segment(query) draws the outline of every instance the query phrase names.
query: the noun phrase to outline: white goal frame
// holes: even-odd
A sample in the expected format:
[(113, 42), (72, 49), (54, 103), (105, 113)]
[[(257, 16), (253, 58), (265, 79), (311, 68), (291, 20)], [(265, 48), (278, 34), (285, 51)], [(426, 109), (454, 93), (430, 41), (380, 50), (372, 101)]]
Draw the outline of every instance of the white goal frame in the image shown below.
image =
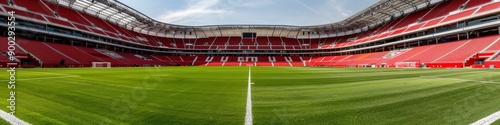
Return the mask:
[(409, 62), (396, 62), (395, 65), (396, 68), (417, 68), (417, 66), (419, 62), (411, 61)]
[(374, 66), (371, 64), (358, 64), (357, 67), (360, 68), (371, 68)]
[(111, 63), (109, 62), (92, 62), (92, 68), (111, 68)]

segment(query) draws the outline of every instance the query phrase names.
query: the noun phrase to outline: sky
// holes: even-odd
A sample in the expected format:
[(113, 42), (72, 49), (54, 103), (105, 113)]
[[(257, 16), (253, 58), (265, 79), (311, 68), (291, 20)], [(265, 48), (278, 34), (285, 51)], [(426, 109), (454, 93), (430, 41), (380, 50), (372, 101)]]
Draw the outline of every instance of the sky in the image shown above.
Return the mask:
[(377, 2), (379, 0), (117, 0), (156, 20), (167, 23), (181, 25), (197, 26), (212, 25), (264, 25), (283, 25), (306, 26), (326, 24), (343, 20)]

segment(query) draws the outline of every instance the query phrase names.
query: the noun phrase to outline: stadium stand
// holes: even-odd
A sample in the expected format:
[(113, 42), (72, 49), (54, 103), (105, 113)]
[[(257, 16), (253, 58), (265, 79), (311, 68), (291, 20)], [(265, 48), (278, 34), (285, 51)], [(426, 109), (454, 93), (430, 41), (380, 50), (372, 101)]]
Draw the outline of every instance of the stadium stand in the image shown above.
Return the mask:
[(491, 0), (469, 0), (467, 3), (466, 8), (470, 8), (475, 7), (479, 5), (480, 5), (493, 1)]
[[(470, 40), (462, 40), (462, 41), (439, 44), (431, 46), (423, 46), (426, 48), (430, 48), (425, 50), (426, 51), (417, 52), (415, 52), (419, 54), (414, 54), (413, 56), (408, 58), (404, 60), (397, 60), (394, 62), (388, 63), (386, 64), (391, 64), (396, 63), (396, 61), (404, 61), (417, 60), (422, 63), (430, 63), (440, 58), (441, 57), (448, 55), (453, 51), (460, 47), (462, 47), (466, 44), (470, 42)], [(408, 52), (408, 54), (411, 54), (413, 52)]]
[[(66, 19), (73, 22), (74, 23), (78, 23), (83, 25), (90, 26), (91, 24), (86, 20), (82, 17), (80, 15), (78, 12), (65, 7), (60, 6), (48, 3), (44, 5), (46, 5), (52, 10), (56, 13), (62, 18)], [(40, 4), (39, 1), (35, 1), (36, 4)]]
[(485, 49), (488, 45), (492, 44), (492, 41), (494, 41), (500, 37), (498, 36), (491, 36), (487, 37), (474, 39), (467, 43), (466, 43), (460, 47), (455, 48), (455, 50), (449, 52), (448, 55), (444, 55), (438, 59), (437, 59), (431, 62), (433, 63), (461, 63), (465, 60), (470, 57), (474, 54), (478, 53)]
[[(384, 66), (394, 67), (396, 62), (417, 61), (428, 67), (466, 67), (476, 65), (479, 61), (487, 64), (500, 61), (499, 54), (500, 50), (499, 41), (498, 24), (492, 24), (488, 27), (464, 33), (449, 34), (430, 37), (425, 40), (417, 40), (370, 49), (362, 49), (378, 45), (407, 40), (418, 37), (426, 37), (430, 34), (446, 32), (466, 26), (473, 26), (499, 20), (500, 2), (489, 0), (453, 0), (440, 2), (435, 4), (404, 15), (362, 32), (329, 37), (310, 37), (316, 35), (315, 32), (281, 30), (265, 35), (259, 35), (254, 38), (244, 38), (233, 34), (225, 36), (221, 34), (230, 32), (226, 30), (198, 31), (194, 34), (205, 34), (205, 37), (189, 37), (191, 32), (180, 32), (164, 35), (156, 35), (140, 33), (103, 18), (84, 12), (78, 11), (52, 1), (39, 0), (31, 1), (15, 0), (13, 6), (4, 1), (0, 1), (1, 7), (8, 11), (14, 11), (24, 19), (23, 26), (37, 29), (41, 29), (73, 36), (68, 38), (57, 38), (53, 36), (55, 40), (47, 40), (42, 34), (30, 39), (18, 38), (18, 45), (24, 50), (17, 50), (18, 53), (28, 54), (28, 58), (20, 60), (31, 62), (37, 66), (50, 67), (88, 67), (93, 62), (111, 62), (113, 66), (195, 65), (196, 66), (325, 66), (351, 67)], [(72, 44), (75, 40), (80, 43), (82, 39), (91, 39), (95, 42), (89, 45), (84, 42), (77, 45)], [(281, 36), (276, 34), (293, 34), (297, 37)], [(6, 57), (4, 53), (0, 57), (0, 61), (6, 61)], [(121, 46), (138, 48), (143, 50), (128, 49)], [(142, 51), (145, 49), (155, 50), (155, 52)], [(112, 45), (99, 43), (101, 42), (113, 43)], [(493, 63), (499, 68), (500, 64)], [(359, 48), (363, 50), (351, 51)], [(255, 30), (261, 32), (266, 30)], [(64, 42), (53, 42), (58, 40)], [(263, 54), (252, 54), (255, 52)]]
[(29, 11), (32, 12), (36, 12), (41, 13), (47, 15), (53, 15), (52, 11), (46, 7), (46, 5), (42, 2), (38, 0), (29, 1), (25, 0), (16, 0), (14, 2), (16, 6), (21, 6), (25, 8)]
[[(81, 64), (78, 62), (72, 58), (61, 52), (56, 50), (45, 43), (31, 40), (21, 39), (17, 39), (17, 44), (27, 50), (29, 53), (34, 55), (39, 58), (43, 61), (43, 65), (47, 67), (54, 67), (67, 64), (70, 65), (77, 65)], [(64, 62), (66, 63), (61, 63)]]
[(480, 9), (475, 13), (480, 13), (490, 11), (497, 9), (499, 9), (500, 7), (500, 3), (498, 2), (490, 4), (487, 5), (481, 6), (480, 5)]
[[(91, 62), (102, 62), (104, 61), (91, 55), (80, 50), (73, 46), (74, 47), (70, 47), (66, 45), (60, 44), (51, 43), (47, 43), (45, 44), (56, 50), (63, 53), (68, 56), (71, 57), (81, 63), (83, 65), (79, 65), (82, 66), (90, 66)], [(75, 66), (78, 67), (80, 67), (79, 66)], [(88, 65), (85, 65), (86, 64)]]
[(7, 62), (11, 60), (9, 59), (7, 54), (5, 53), (0, 53), (1, 54), (0, 57), (0, 62)]
[(429, 20), (434, 18), (444, 16), (449, 14), (450, 12), (455, 11), (460, 9), (459, 7), (463, 4), (469, 0), (453, 0), (455, 1), (445, 2), (440, 4), (434, 7), (439, 9), (434, 9), (432, 10), (426, 15), (421, 19), (424, 21)]

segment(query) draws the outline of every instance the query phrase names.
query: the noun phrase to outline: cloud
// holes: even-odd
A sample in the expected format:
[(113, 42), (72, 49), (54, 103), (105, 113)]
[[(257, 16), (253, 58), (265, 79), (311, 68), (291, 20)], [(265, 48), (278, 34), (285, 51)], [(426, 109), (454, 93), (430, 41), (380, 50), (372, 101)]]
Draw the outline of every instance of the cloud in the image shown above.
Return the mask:
[[(351, 16), (355, 13), (353, 9), (360, 9), (356, 7), (356, 1), (349, 3), (349, 0), (326, 0), (324, 5), (322, 5), (318, 6), (316, 10), (316, 14), (321, 14), (316, 16), (322, 19), (317, 20), (319, 24), (325, 24), (337, 22), (345, 19)], [(352, 5), (349, 4), (354, 4)]]
[(243, 2), (238, 6), (243, 7), (258, 8), (259, 8), (275, 4), (273, 1), (267, 0), (253, 0), (251, 1), (247, 1)]
[(339, 21), (345, 19), (374, 2), (379, 0), (362, 0), (364, 2), (348, 0), (263, 0), (183, 0), (185, 1), (172, 0), (176, 8), (171, 7), (164, 11), (159, 11), (155, 19), (163, 22), (175, 24), (195, 26), (209, 25), (240, 24), (265, 24), (288, 25), (296, 25), (303, 26), (327, 24)]
[(336, 1), (337, 3), (338, 4), (334, 4), (333, 8), (334, 8), (336, 12), (337, 10), (338, 14), (339, 14), (343, 17), (346, 18), (354, 14), (353, 11), (353, 10), (345, 8), (347, 0), (333, 0), (331, 1)]
[[(228, 20), (239, 20), (234, 18), (238, 18), (244, 15), (249, 16), (247, 15), (256, 9), (261, 9), (264, 7), (275, 4), (275, 2), (267, 0), (255, 0), (251, 1), (245, 0), (189, 0), (185, 2), (185, 5), (178, 5), (186, 7), (180, 9), (174, 10), (169, 10), (162, 12), (156, 19), (163, 22), (176, 24), (198, 26), (203, 25), (226, 24), (233, 24), (231, 23), (220, 23), (223, 22), (232, 22)], [(242, 18), (248, 18), (243, 16)], [(247, 21), (246, 19), (242, 22)], [(259, 12), (259, 10), (256, 11)]]
[(228, 11), (221, 8), (216, 8), (215, 6), (221, 2), (221, 0), (191, 0), (189, 1), (188, 2), (188, 6), (186, 9), (175, 11), (169, 11), (162, 15), (158, 18), (160, 21), (172, 23), (178, 22), (186, 19), (189, 18), (212, 15), (215, 14), (223, 14), (227, 12)]
[(315, 9), (309, 5), (305, 3), (303, 2), (305, 1), (299, 0), (295, 0), (293, 1), (304, 7), (308, 10), (312, 12), (313, 12), (317, 10)]

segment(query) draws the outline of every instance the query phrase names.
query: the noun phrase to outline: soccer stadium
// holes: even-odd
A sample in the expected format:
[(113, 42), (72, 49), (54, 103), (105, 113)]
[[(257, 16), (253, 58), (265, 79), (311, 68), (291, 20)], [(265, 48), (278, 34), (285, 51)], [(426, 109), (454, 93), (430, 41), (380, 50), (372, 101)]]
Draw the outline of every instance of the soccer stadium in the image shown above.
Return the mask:
[[(300, 22), (296, 25), (284, 24), (217, 24), (200, 19), (195, 21), (206, 22), (200, 25), (180, 24), (164, 21), (139, 11), (137, 4), (127, 4), (121, 0), (0, 0), (0, 66), (3, 70), (0, 80), (3, 84), (0, 90), (0, 125), (79, 125), (137, 125), (181, 124), (248, 125), (274, 124), (295, 125), (405, 124), (500, 125), (500, 69), (500, 36), (500, 0), (375, 0), (366, 6), (360, 5), (366, 0), (355, 1), (347, 6), (361, 8), (341, 19), (314, 24)], [(336, 5), (335, 1), (326, 3), (317, 2), (322, 0), (303, 0), (328, 7)], [(243, 0), (227, 0), (226, 6), (244, 4)], [(221, 12), (216, 10), (208, 11), (198, 10), (200, 15)], [(187, 0), (178, 2), (203, 2), (216, 0)], [(152, 4), (165, 2), (140, 0)], [(306, 21), (315, 19), (302, 17)]]

